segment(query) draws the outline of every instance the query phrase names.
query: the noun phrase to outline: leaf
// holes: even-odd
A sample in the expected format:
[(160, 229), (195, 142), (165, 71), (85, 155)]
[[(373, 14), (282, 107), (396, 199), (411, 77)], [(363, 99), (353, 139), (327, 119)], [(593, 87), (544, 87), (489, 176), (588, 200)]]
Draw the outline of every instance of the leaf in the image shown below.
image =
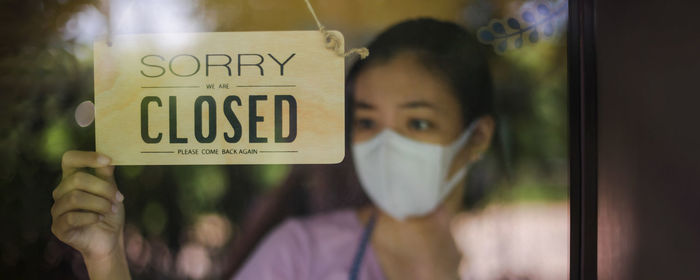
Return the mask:
[(548, 37), (552, 35), (554, 32), (554, 31), (553, 27), (551, 23), (548, 23), (544, 26), (543, 31), (544, 35)]
[(539, 32), (537, 30), (533, 30), (529, 35), (528, 38), (531, 43), (536, 43), (539, 39)]
[(492, 30), (496, 33), (501, 34), (505, 34), (505, 29), (503, 25), (499, 22), (494, 22), (492, 25)]
[(539, 14), (544, 15), (549, 15), (550, 11), (548, 7), (544, 4), (540, 4), (537, 6), (537, 10)]
[(512, 28), (513, 29), (520, 29), (520, 24), (517, 20), (513, 18), (509, 18), (507, 21), (508, 26)]
[(507, 40), (503, 40), (497, 45), (496, 50), (502, 53), (503, 51), (504, 53), (507, 48)]
[(520, 38), (515, 39), (514, 44), (517, 49), (521, 48), (523, 44), (523, 40), (522, 37), (518, 37)]
[(495, 38), (493, 34), (493, 33), (488, 30), (484, 29), (479, 32), (479, 38), (482, 42), (487, 43), (488, 43), (492, 42)]
[(525, 11), (522, 15), (523, 20), (529, 23), (533, 23), (535, 21), (535, 17), (534, 16), (531, 12), (527, 11)]

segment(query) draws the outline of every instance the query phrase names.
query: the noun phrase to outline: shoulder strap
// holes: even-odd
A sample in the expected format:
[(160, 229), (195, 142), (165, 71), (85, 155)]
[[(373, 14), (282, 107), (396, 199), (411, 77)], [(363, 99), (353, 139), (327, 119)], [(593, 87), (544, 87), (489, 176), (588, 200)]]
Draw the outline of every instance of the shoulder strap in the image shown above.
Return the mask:
[(354, 257), (349, 276), (349, 280), (358, 280), (359, 272), (362, 261), (364, 255), (373, 231), (377, 215), (375, 210), (371, 215), (369, 220), (363, 231), (360, 242)]

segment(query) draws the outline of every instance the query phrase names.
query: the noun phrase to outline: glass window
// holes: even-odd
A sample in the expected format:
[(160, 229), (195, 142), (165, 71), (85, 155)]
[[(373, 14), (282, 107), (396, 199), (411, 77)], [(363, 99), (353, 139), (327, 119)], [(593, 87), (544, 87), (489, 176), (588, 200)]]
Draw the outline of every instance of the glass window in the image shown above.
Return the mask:
[[(119, 166), (113, 171), (116, 184), (124, 197), (123, 250), (133, 279), (188, 278), (203, 279), (239, 277), (243, 279), (323, 279), (354, 277), (358, 279), (449, 279), (567, 279), (569, 270), (569, 185), (566, 35), (567, 1), (472, 0), (468, 1), (367, 0), (363, 1), (309, 1), (326, 29), (342, 31), (347, 48), (369, 47), (369, 57), (361, 61), (355, 54), (346, 58), (346, 154), (344, 162), (332, 165), (283, 165)], [(13, 9), (3, 9), (5, 41), (0, 60), (3, 69), (2, 136), (4, 164), (0, 168), (3, 191), (0, 204), (12, 229), (0, 233), (3, 269), (22, 278), (68, 278), (88, 276), (79, 253), (51, 234), (51, 190), (61, 182), (63, 154), (70, 150), (95, 151), (91, 103), (79, 104), (93, 99), (93, 41), (110, 32), (116, 34), (253, 31), (318, 30), (305, 1), (238, 0), (158, 1), (113, 0), (101, 5), (61, 0), (17, 2)], [(80, 169), (99, 176), (100, 170)]]

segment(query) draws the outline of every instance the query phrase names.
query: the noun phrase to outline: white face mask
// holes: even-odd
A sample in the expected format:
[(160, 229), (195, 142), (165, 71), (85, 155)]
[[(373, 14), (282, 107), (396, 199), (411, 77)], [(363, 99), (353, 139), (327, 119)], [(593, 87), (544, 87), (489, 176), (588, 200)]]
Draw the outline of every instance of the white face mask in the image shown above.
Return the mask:
[(466, 176), (468, 165), (460, 168), (451, 178), (447, 178), (449, 169), (453, 159), (467, 142), (474, 127), (474, 123), (460, 135), (460, 137), (449, 146), (444, 146), (416, 141), (403, 136), (389, 129), (384, 130), (372, 139), (353, 145), (353, 158), (359, 179), (365, 191), (373, 202), (386, 213), (399, 220), (403, 220), (407, 217), (416, 216), (422, 216), (434, 210), (450, 191)]

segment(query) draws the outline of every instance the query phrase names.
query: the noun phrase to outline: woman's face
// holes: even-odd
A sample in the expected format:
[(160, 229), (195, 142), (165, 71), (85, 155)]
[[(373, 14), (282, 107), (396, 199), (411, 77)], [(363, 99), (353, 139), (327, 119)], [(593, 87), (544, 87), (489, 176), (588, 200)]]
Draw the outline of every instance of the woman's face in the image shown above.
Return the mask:
[(462, 115), (462, 108), (447, 82), (429, 71), (424, 66), (420, 65), (414, 54), (404, 53), (398, 55), (386, 62), (371, 66), (361, 72), (356, 79), (355, 90), (353, 132), (353, 143), (359, 143), (370, 139), (385, 129), (390, 129), (406, 137), (423, 142), (444, 145), (452, 144), (465, 128)]
[[(467, 125), (463, 118), (462, 106), (447, 81), (431, 72), (422, 65), (414, 54), (404, 52), (385, 62), (368, 66), (359, 73), (355, 81), (354, 112), (352, 142), (355, 144), (370, 140), (385, 129), (390, 129), (403, 136), (417, 141), (445, 146), (452, 144), (465, 130)], [(489, 146), (494, 126), (493, 118), (486, 116), (475, 121), (473, 130), (467, 143), (457, 152), (447, 172), (448, 179), (470, 162), (476, 161)], [(452, 209), (458, 209), (463, 188), (455, 188), (442, 203)]]
[[(454, 142), (465, 129), (461, 105), (447, 82), (434, 74), (421, 65), (415, 55), (408, 53), (402, 53), (386, 62), (371, 66), (361, 72), (356, 79), (355, 90), (353, 130), (353, 143), (358, 143), (369, 140), (382, 131), (388, 129), (414, 140), (446, 146)], [(475, 153), (480, 153), (484, 150), (477, 151), (470, 148), (474, 141), (470, 140), (468, 144), (458, 152), (448, 172), (449, 177), (468, 162), (476, 158)], [(474, 134), (479, 134), (481, 129), (478, 125)]]

